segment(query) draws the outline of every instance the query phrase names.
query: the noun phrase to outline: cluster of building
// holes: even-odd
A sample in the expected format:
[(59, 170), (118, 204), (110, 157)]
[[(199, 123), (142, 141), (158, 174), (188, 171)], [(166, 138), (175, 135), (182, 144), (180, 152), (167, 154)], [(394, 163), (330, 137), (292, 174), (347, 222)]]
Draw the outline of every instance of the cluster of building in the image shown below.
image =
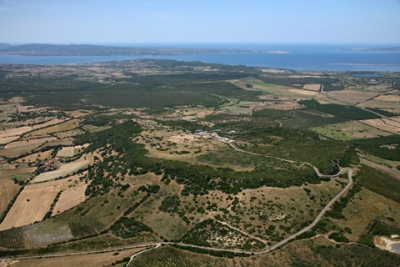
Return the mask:
[[(223, 142), (228, 142), (231, 140), (228, 138), (219, 136), (217, 132), (219, 132), (222, 130), (214, 130), (210, 133), (209, 133), (206, 131), (200, 130), (196, 130), (194, 133), (195, 135), (203, 137), (210, 137)], [(230, 134), (235, 133), (235, 131), (229, 131)]]
[(54, 163), (60, 160), (58, 157), (56, 157), (48, 161), (44, 164), (45, 170), (46, 171), (47, 171), (51, 170)]

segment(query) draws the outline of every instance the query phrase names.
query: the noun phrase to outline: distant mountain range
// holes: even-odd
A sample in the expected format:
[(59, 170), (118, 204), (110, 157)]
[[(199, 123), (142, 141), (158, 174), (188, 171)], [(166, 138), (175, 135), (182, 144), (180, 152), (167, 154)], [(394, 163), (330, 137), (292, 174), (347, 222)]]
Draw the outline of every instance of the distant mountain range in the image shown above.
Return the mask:
[(400, 51), (400, 47), (391, 47), (389, 48), (348, 48), (342, 50), (360, 51)]
[(194, 54), (230, 53), (246, 52), (269, 53), (289, 53), (285, 51), (267, 50), (251, 50), (229, 49), (197, 48), (161, 47), (123, 47), (111, 46), (89, 45), (84, 44), (80, 45), (73, 44), (69, 45), (39, 44), (34, 44), (12, 45), (4, 43), (0, 43), (0, 54), (7, 55), (41, 56), (140, 56), (171, 55)]

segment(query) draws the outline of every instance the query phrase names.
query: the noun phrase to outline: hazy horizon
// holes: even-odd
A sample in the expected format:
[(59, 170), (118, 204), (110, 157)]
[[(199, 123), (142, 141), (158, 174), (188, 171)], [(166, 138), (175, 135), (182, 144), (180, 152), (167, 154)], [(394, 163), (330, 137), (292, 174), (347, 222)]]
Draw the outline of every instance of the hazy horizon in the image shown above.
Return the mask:
[(90, 0), (85, 1), (15, 0), (0, 0), (0, 42), (14, 44), (37, 43), (60, 44), (148, 44), (219, 43), (308, 44), (372, 44), (376, 45), (395, 44), (400, 43), (400, 15), (400, 0), (379, 1), (375, 0), (301, 1), (290, 0), (274, 1), (248, 0), (245, 4), (242, 0), (198, 1), (188, 1), (176, 0), (166, 1), (156, 0), (139, 2), (126, 0), (117, 1), (105, 0), (98, 1)]

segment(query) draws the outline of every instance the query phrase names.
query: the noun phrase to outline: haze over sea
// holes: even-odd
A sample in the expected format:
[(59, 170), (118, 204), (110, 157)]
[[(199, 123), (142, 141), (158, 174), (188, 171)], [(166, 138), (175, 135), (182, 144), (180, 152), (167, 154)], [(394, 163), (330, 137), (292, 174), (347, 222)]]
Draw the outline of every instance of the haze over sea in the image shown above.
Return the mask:
[(250, 50), (261, 50), (284, 51), (288, 54), (261, 53), (253, 52), (209, 54), (200, 54), (169, 56), (89, 56), (22, 56), (0, 55), (0, 63), (5, 64), (73, 64), (144, 58), (170, 59), (186, 61), (199, 61), (209, 63), (216, 63), (234, 65), (242, 65), (258, 67), (286, 69), (294, 70), (337, 71), (369, 71), (392, 72), (400, 72), (400, 51), (372, 51), (346, 50), (353, 48), (385, 48), (400, 47), (400, 45), (384, 45), (380, 44), (374, 45), (368, 45), (362, 44), (358, 45), (334, 44), (336, 45), (308, 44), (199, 44), (194, 43), (188, 44), (164, 44), (160, 43), (156, 44), (111, 44), (102, 44), (100, 45), (121, 46), (174, 47), (211, 48), (220, 48)]

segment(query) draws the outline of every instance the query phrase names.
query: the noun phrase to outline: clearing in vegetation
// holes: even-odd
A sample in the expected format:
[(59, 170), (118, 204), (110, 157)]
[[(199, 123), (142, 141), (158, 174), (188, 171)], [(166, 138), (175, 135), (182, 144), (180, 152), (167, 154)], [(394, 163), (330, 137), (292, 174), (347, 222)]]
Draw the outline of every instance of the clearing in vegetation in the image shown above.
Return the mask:
[(336, 139), (341, 140), (348, 140), (364, 138), (372, 138), (382, 136), (387, 136), (392, 134), (387, 132), (386, 132), (362, 123), (362, 121), (352, 121), (348, 122), (340, 123), (337, 124), (327, 125), (315, 128), (312, 128), (312, 130), (327, 137)]

